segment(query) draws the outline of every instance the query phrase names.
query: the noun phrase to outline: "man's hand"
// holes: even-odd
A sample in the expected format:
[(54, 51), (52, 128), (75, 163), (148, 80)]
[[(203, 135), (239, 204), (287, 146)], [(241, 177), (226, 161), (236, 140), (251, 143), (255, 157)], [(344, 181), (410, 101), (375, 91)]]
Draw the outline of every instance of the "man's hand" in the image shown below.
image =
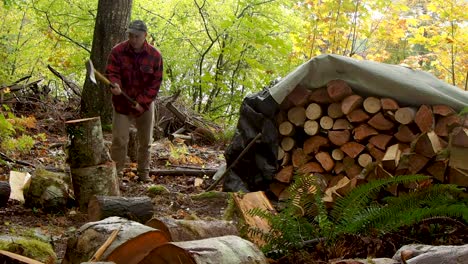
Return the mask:
[(144, 111), (143, 107), (141, 105), (137, 103), (134, 107), (139, 113), (143, 113)]
[(119, 84), (115, 83), (114, 83), (110, 85), (110, 90), (112, 94), (116, 95), (120, 95), (122, 92), (120, 87)]

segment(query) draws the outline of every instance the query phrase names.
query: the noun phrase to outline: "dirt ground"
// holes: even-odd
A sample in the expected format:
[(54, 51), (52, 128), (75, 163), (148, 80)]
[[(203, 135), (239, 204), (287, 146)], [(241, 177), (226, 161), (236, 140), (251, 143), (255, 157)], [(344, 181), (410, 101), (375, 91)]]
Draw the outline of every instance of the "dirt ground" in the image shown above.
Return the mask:
[[(121, 186), (121, 195), (125, 197), (134, 197), (146, 195), (152, 197), (154, 208), (154, 217), (171, 217), (177, 219), (189, 218), (208, 219), (222, 219), (227, 207), (227, 195), (223, 194), (207, 199), (198, 199), (198, 195), (204, 192), (204, 189), (214, 182), (210, 177), (201, 177), (196, 181), (196, 176), (161, 176), (151, 175), (152, 183), (139, 183), (134, 172), (136, 164), (129, 162), (125, 171)], [(77, 229), (88, 221), (86, 212), (81, 212), (76, 208), (67, 208), (57, 214), (48, 214), (37, 208), (28, 208), (16, 201), (10, 199), (6, 207), (0, 208), (0, 235), (18, 235), (33, 234), (51, 243), (60, 262), (65, 253), (67, 240)], [(152, 152), (151, 170), (177, 168), (193, 168), (216, 169), (224, 163), (222, 147), (206, 147), (194, 145), (190, 146), (180, 142), (172, 143), (165, 139), (153, 143)], [(33, 149), (31, 157), (22, 157), (24, 161), (36, 165), (40, 164), (47, 167), (66, 168), (63, 150), (49, 147), (58, 143), (64, 143), (65, 138), (50, 138), (47, 144)], [(7, 181), (9, 170), (25, 170), (33, 173), (33, 168), (16, 164), (9, 163), (0, 165), (0, 180)], [(162, 185), (170, 192), (154, 195), (148, 191), (152, 185)], [(196, 186), (199, 180), (202, 180), (201, 186)], [(106, 139), (110, 139), (110, 135), (104, 135)], [(216, 189), (220, 190), (221, 186)]]

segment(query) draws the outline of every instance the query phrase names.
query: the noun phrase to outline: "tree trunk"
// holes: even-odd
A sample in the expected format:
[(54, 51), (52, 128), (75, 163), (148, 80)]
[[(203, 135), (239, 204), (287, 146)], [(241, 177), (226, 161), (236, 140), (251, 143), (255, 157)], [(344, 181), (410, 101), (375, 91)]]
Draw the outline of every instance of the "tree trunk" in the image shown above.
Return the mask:
[[(97, 71), (104, 72), (106, 65), (108, 56), (113, 46), (126, 39), (125, 29), (129, 23), (132, 5), (132, 0), (99, 0), (91, 54), (91, 59)], [(86, 77), (83, 89), (81, 104), (81, 111), (82, 115), (87, 117), (100, 116), (102, 121), (106, 125), (111, 124), (112, 116), (111, 94), (108, 88), (102, 84), (98, 84), (99, 88)]]

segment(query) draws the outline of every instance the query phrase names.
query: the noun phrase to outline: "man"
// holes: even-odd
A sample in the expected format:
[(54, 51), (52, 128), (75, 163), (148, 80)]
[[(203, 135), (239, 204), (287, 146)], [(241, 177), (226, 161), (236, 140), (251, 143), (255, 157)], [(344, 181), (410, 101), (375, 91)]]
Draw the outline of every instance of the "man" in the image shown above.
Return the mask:
[[(138, 167), (137, 166), (138, 179), (145, 182), (152, 181), (149, 177), (150, 153), (150, 148), (153, 137), (154, 115), (154, 101), (159, 91), (163, 75), (163, 60), (160, 52), (146, 41), (147, 31), (147, 26), (142, 20), (135, 20), (130, 23), (127, 30), (128, 40), (118, 44), (112, 49), (108, 59), (106, 73), (111, 83), (112, 101), (114, 110), (113, 115), (111, 157), (116, 163), (117, 172), (121, 175), (124, 167), (127, 153), (127, 148), (129, 137), (129, 130), (131, 123), (135, 123), (137, 131), (137, 136), (139, 145), (137, 157)], [(125, 93), (137, 103), (133, 103), (121, 93)]]

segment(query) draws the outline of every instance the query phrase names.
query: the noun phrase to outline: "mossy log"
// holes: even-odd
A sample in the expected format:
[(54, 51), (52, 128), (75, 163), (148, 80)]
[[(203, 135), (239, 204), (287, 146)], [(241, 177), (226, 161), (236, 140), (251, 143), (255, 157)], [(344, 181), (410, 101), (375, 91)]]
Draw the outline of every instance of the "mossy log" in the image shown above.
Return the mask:
[(86, 211), (90, 200), (94, 195), (113, 196), (120, 196), (119, 183), (114, 162), (107, 162), (99, 165), (82, 168), (71, 168), (71, 171), (73, 186), (75, 197), (81, 211)]
[(29, 185), (24, 191), (25, 206), (33, 208), (40, 208), (47, 212), (58, 212), (69, 206), (73, 205), (74, 201), (72, 189), (70, 187), (70, 176), (65, 173), (61, 173), (53, 172), (42, 169), (36, 169), (31, 177)]
[(96, 221), (104, 219), (111, 216), (118, 216), (142, 223), (144, 223), (153, 217), (153, 205), (150, 197), (145, 196), (137, 197), (102, 196), (97, 195), (92, 197), (88, 205), (88, 217), (89, 221)]
[(67, 161), (71, 168), (80, 168), (93, 166), (101, 164), (111, 160), (110, 156), (106, 148), (105, 148), (100, 119), (100, 117), (93, 117), (84, 119), (72, 120), (65, 122), (66, 130), (70, 143), (67, 147)]
[[(107, 259), (113, 254), (115, 256), (122, 252), (122, 249), (127, 241), (133, 240), (138, 241), (138, 237), (144, 236), (155, 240), (153, 243), (141, 244), (136, 245), (141, 249), (148, 252), (158, 245), (157, 241), (161, 241), (168, 242), (169, 240), (158, 230), (130, 220), (119, 217), (110, 217), (100, 221), (87, 223), (82, 226), (68, 239), (66, 251), (63, 259), (62, 264), (79, 264), (90, 260), (98, 249), (103, 245), (114, 230), (120, 230), (115, 239), (104, 252), (101, 257), (101, 261), (112, 261), (116, 263), (126, 263)], [(138, 252), (133, 251), (127, 251), (126, 254), (130, 256)]]
[(262, 252), (254, 244), (249, 241), (236, 236), (224, 236), (191, 241), (175, 242), (166, 243), (157, 247), (150, 252), (139, 264), (174, 263), (191, 263), (195, 264), (210, 263), (237, 264), (264, 264), (268, 263)]
[(192, 220), (178, 219), (166, 218), (154, 218), (146, 222), (147, 225), (165, 233), (170, 240), (175, 242), (182, 241), (198, 240), (212, 237), (216, 237), (228, 235), (240, 235), (235, 225), (231, 221), (219, 220)]
[(0, 263), (55, 263), (57, 259), (56, 254), (50, 244), (39, 239), (34, 237), (26, 237), (7, 235), (0, 235)]

